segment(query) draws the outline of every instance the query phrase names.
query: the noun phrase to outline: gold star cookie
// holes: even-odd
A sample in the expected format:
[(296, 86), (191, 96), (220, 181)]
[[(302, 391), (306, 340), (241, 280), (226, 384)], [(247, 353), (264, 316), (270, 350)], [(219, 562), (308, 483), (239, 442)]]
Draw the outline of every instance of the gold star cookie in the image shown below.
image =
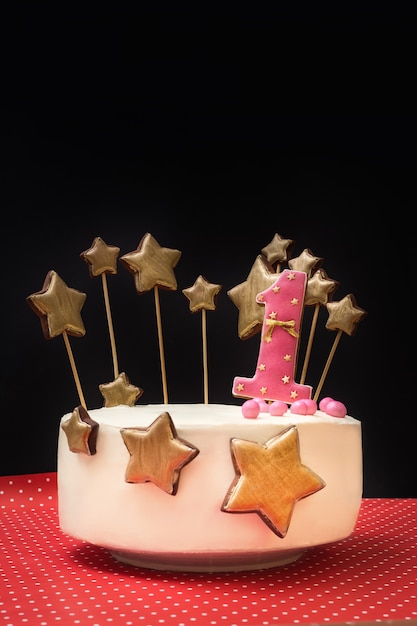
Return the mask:
[(290, 426), (263, 445), (253, 442), (235, 438), (231, 439), (231, 447), (236, 476), (224, 501), (221, 510), (232, 513), (257, 513), (275, 534), (283, 538), (287, 533), (295, 504), (299, 500), (315, 493), (325, 486), (324, 481), (306, 466), (302, 464), (300, 458), (298, 432), (296, 426)]
[(311, 278), (308, 279), (305, 297), (305, 305), (307, 306), (317, 304), (325, 305), (330, 300), (333, 293), (336, 290), (340, 283), (334, 280), (331, 280), (323, 269), (318, 269)]
[(221, 285), (209, 283), (203, 275), (199, 275), (192, 287), (182, 290), (182, 293), (186, 296), (189, 301), (189, 307), (191, 312), (196, 312), (202, 309), (211, 310), (215, 310), (216, 307), (215, 300), (222, 287)]
[(323, 262), (323, 259), (319, 257), (315, 257), (310, 249), (306, 248), (299, 256), (295, 258), (290, 260), (288, 264), (291, 269), (295, 271), (302, 271), (306, 273), (309, 278), (313, 273), (320, 267)]
[(239, 310), (238, 319), (238, 334), (241, 339), (246, 339), (252, 336), (262, 328), (264, 317), (265, 307), (256, 301), (257, 294), (269, 288), (277, 279), (279, 274), (273, 273), (272, 269), (262, 255), (258, 255), (246, 280), (242, 283), (230, 289), (227, 293), (230, 298)]
[(88, 455), (94, 455), (96, 452), (96, 444), (99, 424), (90, 418), (86, 410), (81, 405), (75, 408), (70, 418), (61, 424), (61, 426), (66, 435), (70, 451), (77, 453), (84, 453)]
[(81, 258), (88, 264), (91, 277), (96, 277), (104, 273), (117, 274), (117, 260), (120, 252), (120, 248), (113, 246), (108, 246), (100, 237), (96, 237), (93, 242), (91, 247), (80, 254)]
[(272, 265), (277, 263), (287, 262), (290, 257), (290, 255), (294, 242), (294, 241), (289, 239), (285, 239), (276, 233), (270, 243), (261, 250), (262, 254), (266, 257), (267, 261)]
[(353, 294), (349, 294), (341, 300), (337, 302), (330, 302), (326, 305), (329, 313), (328, 320), (326, 324), (326, 328), (332, 330), (341, 330), (349, 335), (353, 335), (356, 330), (357, 324), (368, 314), (365, 310), (357, 306), (355, 298)]
[(138, 293), (143, 293), (157, 286), (170, 290), (177, 290), (177, 282), (173, 270), (179, 261), (181, 254), (179, 250), (162, 247), (151, 234), (147, 233), (142, 239), (138, 246), (137, 250), (119, 257), (121, 262), (134, 276), (135, 286)]
[(184, 440), (177, 437), (176, 429), (169, 414), (165, 411), (147, 429), (126, 428), (121, 430), (121, 435), (130, 455), (125, 475), (125, 481), (129, 483), (140, 483), (151, 482), (170, 495), (176, 495), (178, 488), (180, 472), (185, 465), (189, 463), (199, 454), (199, 450)]
[(142, 395), (143, 391), (142, 389), (131, 384), (126, 374), (122, 371), (113, 382), (99, 385), (99, 389), (105, 401), (104, 406), (107, 407), (111, 407), (121, 405), (133, 406), (138, 398)]
[(77, 336), (84, 336), (86, 331), (81, 316), (81, 310), (86, 299), (86, 294), (68, 287), (66, 284), (54, 270), (48, 272), (43, 285), (42, 290), (27, 297), (26, 299), (29, 305), (35, 313), (39, 316), (43, 332), (46, 339), (53, 338), (61, 334), (65, 331), (70, 335)]

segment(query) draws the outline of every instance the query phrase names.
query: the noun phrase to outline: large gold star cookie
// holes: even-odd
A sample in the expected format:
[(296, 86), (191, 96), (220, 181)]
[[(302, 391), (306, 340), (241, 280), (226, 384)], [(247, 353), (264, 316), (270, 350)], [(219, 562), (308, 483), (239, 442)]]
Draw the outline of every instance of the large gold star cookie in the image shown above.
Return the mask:
[(130, 459), (125, 474), (125, 481), (129, 483), (140, 483), (151, 482), (170, 495), (176, 495), (178, 488), (180, 472), (185, 465), (189, 463), (199, 454), (199, 450), (186, 441), (177, 437), (176, 429), (169, 414), (165, 411), (147, 429), (131, 428), (121, 429), (121, 435), (130, 455)]
[(91, 247), (80, 254), (81, 258), (88, 264), (91, 277), (96, 277), (104, 273), (117, 274), (117, 260), (120, 252), (120, 248), (107, 245), (100, 237), (96, 237), (93, 242)]
[(113, 382), (99, 385), (99, 389), (105, 401), (104, 404), (105, 407), (111, 407), (121, 405), (133, 406), (138, 398), (142, 395), (143, 391), (142, 389), (131, 384), (129, 379), (126, 374), (122, 371)]
[(61, 424), (61, 426), (66, 435), (70, 451), (77, 453), (84, 453), (88, 455), (94, 455), (96, 452), (96, 444), (99, 424), (90, 418), (86, 410), (81, 405), (75, 408), (70, 418)]
[(151, 234), (147, 233), (142, 239), (135, 251), (126, 254), (119, 258), (121, 262), (134, 276), (135, 286), (138, 293), (143, 293), (157, 286), (170, 290), (177, 290), (177, 282), (173, 270), (179, 261), (181, 254), (179, 250), (162, 247)]
[(326, 324), (326, 328), (332, 330), (339, 330), (343, 331), (349, 335), (353, 335), (356, 330), (357, 325), (367, 313), (365, 310), (357, 306), (356, 300), (353, 294), (349, 294), (341, 300), (337, 302), (330, 302), (326, 305), (329, 313), (328, 320)]
[(46, 339), (53, 338), (61, 334), (65, 331), (70, 335), (77, 336), (84, 336), (86, 331), (81, 316), (81, 310), (86, 299), (86, 294), (74, 289), (68, 287), (66, 284), (54, 270), (48, 272), (43, 285), (42, 290), (27, 297), (26, 299), (29, 305), (35, 313), (39, 316), (43, 332)]
[(261, 330), (264, 319), (265, 307), (256, 301), (257, 294), (269, 288), (277, 279), (280, 274), (274, 273), (262, 255), (258, 255), (246, 280), (242, 283), (230, 289), (227, 293), (230, 298), (239, 310), (238, 319), (238, 334), (241, 339), (246, 339), (252, 336), (257, 332)]
[(315, 493), (325, 486), (324, 481), (306, 466), (302, 464), (300, 458), (298, 432), (296, 426), (290, 426), (263, 445), (253, 442), (235, 438), (231, 439), (231, 448), (236, 475), (222, 506), (222, 511), (233, 513), (257, 513), (275, 534), (283, 538), (287, 533), (295, 504), (299, 500)]
[(211, 310), (215, 310), (216, 306), (215, 300), (222, 287), (222, 285), (210, 283), (201, 275), (199, 275), (196, 280), (193, 286), (182, 290), (182, 292), (189, 301), (189, 307), (191, 312), (196, 312), (202, 309)]

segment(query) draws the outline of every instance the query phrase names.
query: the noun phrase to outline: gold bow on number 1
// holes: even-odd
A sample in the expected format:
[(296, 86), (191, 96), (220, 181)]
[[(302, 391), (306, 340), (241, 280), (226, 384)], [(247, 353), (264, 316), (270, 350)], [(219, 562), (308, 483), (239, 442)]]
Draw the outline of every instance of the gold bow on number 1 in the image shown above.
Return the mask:
[(271, 319), (267, 319), (265, 324), (269, 327), (263, 337), (264, 341), (270, 342), (272, 338), (272, 334), (275, 326), (279, 326), (288, 332), (292, 336), (296, 338), (299, 336), (297, 332), (294, 328), (295, 326), (295, 320), (283, 321)]

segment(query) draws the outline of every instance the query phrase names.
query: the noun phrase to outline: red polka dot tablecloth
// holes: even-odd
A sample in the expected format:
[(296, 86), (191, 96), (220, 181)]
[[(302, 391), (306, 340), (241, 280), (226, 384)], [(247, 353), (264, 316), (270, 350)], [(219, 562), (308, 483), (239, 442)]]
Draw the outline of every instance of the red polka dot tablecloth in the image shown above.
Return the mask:
[(105, 549), (73, 539), (60, 531), (57, 510), (57, 486), (55, 472), (29, 475), (0, 477), (0, 626), (70, 626), (74, 625), (103, 626), (239, 626), (285, 624), (332, 624), (363, 623), (417, 624), (417, 499), (364, 499), (355, 530), (349, 539), (306, 551), (298, 561), (282, 567), (249, 572), (212, 574), (167, 572), (137, 568), (117, 562)]

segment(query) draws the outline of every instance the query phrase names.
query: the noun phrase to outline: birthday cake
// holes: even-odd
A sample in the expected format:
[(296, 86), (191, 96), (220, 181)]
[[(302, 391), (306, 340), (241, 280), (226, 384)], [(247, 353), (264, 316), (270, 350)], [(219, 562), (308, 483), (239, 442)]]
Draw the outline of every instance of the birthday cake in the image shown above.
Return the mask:
[[(238, 334), (242, 340), (259, 335), (259, 353), (253, 377), (237, 375), (231, 382), (231, 404), (209, 404), (207, 389), (207, 347), (203, 344), (204, 401), (200, 404), (170, 404), (167, 397), (158, 288), (177, 290), (174, 269), (182, 253), (162, 246), (148, 233), (142, 238), (136, 250), (119, 258), (120, 249), (97, 237), (81, 257), (88, 264), (91, 277), (102, 276), (114, 366), (114, 381), (99, 385), (104, 401), (102, 408), (87, 408), (72, 353), (69, 336), (81, 337), (86, 333), (80, 313), (87, 295), (68, 287), (55, 271), (48, 272), (42, 289), (26, 299), (39, 318), (47, 340), (63, 334), (80, 400), (78, 406), (60, 418), (57, 459), (59, 521), (63, 533), (107, 549), (119, 561), (148, 568), (187, 571), (234, 571), (278, 566), (298, 559), (307, 548), (345, 539), (353, 532), (362, 499), (362, 453), (361, 422), (348, 414), (345, 404), (326, 395), (319, 400), (330, 363), (342, 334), (352, 335), (366, 312), (358, 307), (352, 293), (337, 302), (331, 298), (339, 283), (330, 279), (321, 267), (322, 260), (306, 248), (297, 258), (289, 258), (293, 242), (277, 234), (256, 258), (247, 280), (226, 292), (238, 311)], [(117, 261), (133, 274), (137, 293), (155, 292), (164, 402), (154, 405), (138, 403), (144, 391), (131, 383), (126, 373), (119, 371), (105, 274), (117, 274)], [(326, 328), (336, 332), (333, 346), (316, 389), (304, 383), (319, 310), (328, 310)], [(221, 285), (210, 283), (200, 274), (192, 287), (182, 289), (192, 313), (200, 312), (204, 330), (206, 310), (214, 310)], [(311, 324), (302, 373), (296, 383), (299, 347), (305, 306), (314, 306), (315, 315)]]

